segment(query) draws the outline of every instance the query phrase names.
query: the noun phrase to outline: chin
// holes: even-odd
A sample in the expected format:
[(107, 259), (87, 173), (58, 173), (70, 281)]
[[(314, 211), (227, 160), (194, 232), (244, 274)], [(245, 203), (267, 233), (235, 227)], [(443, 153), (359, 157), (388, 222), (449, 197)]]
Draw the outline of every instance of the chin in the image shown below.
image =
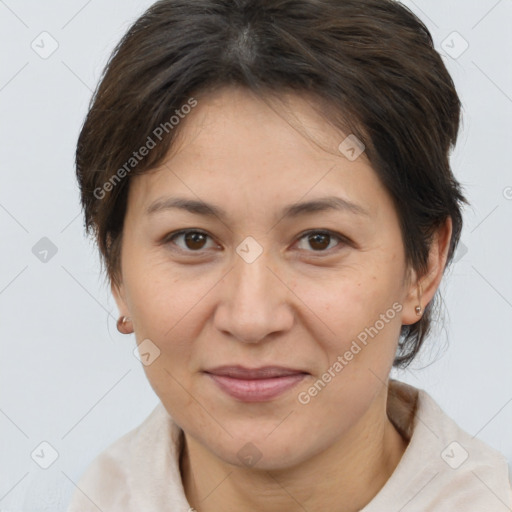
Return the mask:
[[(207, 440), (203, 440), (205, 445), (215, 456), (229, 464), (250, 470), (285, 470), (299, 464), (311, 456), (315, 451), (313, 447), (308, 448), (300, 438), (296, 439), (284, 431), (277, 436), (275, 432), (269, 435), (270, 429), (262, 429), (258, 431), (248, 431), (244, 438), (231, 438), (227, 435), (221, 440), (217, 439), (213, 445)], [(318, 446), (319, 451), (323, 448)]]

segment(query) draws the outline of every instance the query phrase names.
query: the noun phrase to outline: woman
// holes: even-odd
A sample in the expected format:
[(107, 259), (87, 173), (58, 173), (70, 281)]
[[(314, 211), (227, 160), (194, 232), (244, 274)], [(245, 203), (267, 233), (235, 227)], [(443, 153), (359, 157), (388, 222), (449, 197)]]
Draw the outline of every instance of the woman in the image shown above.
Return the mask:
[(392, 0), (162, 1), (156, 3), (136, 21), (115, 49), (93, 99), (77, 145), (77, 170), (87, 227), (95, 235), (120, 313), (117, 329), (126, 334), (134, 333), (145, 372), (161, 403), (143, 423), (100, 454), (80, 481), (69, 510), (286, 511), (305, 510), (376, 511), (505, 510), (512, 502), (505, 457), (457, 427), (426, 392), (389, 378), (392, 367), (407, 367), (428, 335), (438, 287), (460, 239), (464, 197), (449, 165), (449, 152), (457, 140), (461, 102), (427, 29), (409, 10)]

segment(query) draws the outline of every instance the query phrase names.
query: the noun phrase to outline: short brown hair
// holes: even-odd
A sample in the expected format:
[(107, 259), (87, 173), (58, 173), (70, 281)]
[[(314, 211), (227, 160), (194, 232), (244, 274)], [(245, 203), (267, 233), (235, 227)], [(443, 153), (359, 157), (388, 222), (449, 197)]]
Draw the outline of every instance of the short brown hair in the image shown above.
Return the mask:
[[(450, 169), (449, 153), (457, 138), (461, 105), (452, 80), (425, 25), (406, 7), (393, 0), (161, 0), (152, 5), (131, 27), (113, 51), (94, 94), (77, 144), (76, 167), (87, 233), (94, 233), (108, 277), (115, 283), (120, 283), (120, 249), (130, 176), (152, 169), (164, 159), (181, 125), (172, 126), (170, 120), (193, 97), (229, 85), (240, 85), (260, 94), (287, 92), (307, 93), (316, 98), (324, 117), (344, 132), (353, 134), (364, 143), (366, 156), (393, 199), (400, 221), (407, 263), (421, 275), (425, 272), (433, 233), (450, 216), (453, 227), (447, 263), (451, 263), (462, 229), (461, 204), (468, 203)], [(412, 361), (429, 331), (434, 303), (432, 299), (417, 323), (403, 326), (394, 366), (405, 367)], [(167, 127), (154, 148), (127, 168), (126, 164), (159, 127)]]

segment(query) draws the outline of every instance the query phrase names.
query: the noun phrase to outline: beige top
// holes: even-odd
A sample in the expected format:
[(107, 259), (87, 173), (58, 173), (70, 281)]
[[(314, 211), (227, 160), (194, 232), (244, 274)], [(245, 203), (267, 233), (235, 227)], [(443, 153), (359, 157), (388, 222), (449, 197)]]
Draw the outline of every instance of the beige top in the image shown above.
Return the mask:
[[(441, 409), (427, 392), (395, 380), (390, 380), (387, 411), (389, 417), (399, 432), (409, 440), (409, 444), (394, 472), (380, 491), (360, 512), (460, 512), (503, 512), (512, 510), (512, 493), (507, 461), (500, 453), (464, 431)], [(185, 496), (179, 468), (179, 456), (183, 440), (183, 432), (170, 417), (163, 405), (159, 403), (143, 423), (120, 438), (98, 455), (85, 472), (75, 490), (67, 512), (158, 512), (188, 512), (192, 510)]]

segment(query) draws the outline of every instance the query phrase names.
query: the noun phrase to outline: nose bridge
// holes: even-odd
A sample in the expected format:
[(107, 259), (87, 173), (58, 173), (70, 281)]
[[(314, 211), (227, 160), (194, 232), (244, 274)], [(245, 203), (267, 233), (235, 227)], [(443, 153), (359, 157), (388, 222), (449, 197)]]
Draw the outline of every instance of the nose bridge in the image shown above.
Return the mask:
[(241, 293), (245, 296), (246, 295), (264, 294), (268, 292), (269, 280), (271, 278), (276, 279), (268, 267), (272, 266), (273, 255), (270, 246), (270, 237), (259, 237), (258, 240), (251, 236), (247, 236), (235, 248), (233, 278), (236, 282), (235, 286), (237, 293)]
[(258, 301), (270, 295), (269, 285), (269, 281), (277, 279), (269, 269), (271, 257), (270, 251), (264, 250), (253, 259), (250, 256), (254, 249), (250, 247), (247, 253), (248, 258), (241, 254), (247, 246), (245, 248), (242, 244), (237, 250), (238, 254), (233, 277), (236, 282), (235, 287), (235, 293), (238, 293), (246, 301), (252, 297)]

